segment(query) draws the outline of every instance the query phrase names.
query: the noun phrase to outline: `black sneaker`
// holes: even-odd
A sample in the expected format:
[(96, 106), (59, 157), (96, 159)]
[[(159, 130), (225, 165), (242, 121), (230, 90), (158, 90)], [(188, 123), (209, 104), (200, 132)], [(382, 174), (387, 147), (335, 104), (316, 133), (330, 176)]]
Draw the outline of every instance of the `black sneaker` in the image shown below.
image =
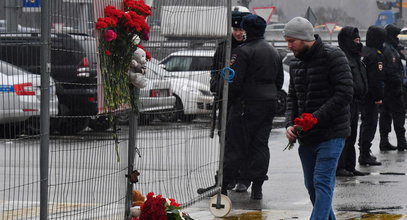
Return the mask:
[(235, 188), (235, 191), (238, 192), (247, 192), (248, 188), (248, 186), (246, 186), (246, 185), (242, 183), (238, 183)]
[(392, 151), (397, 149), (397, 147), (393, 145), (387, 140), (383, 139), (385, 140), (381, 140), (379, 145), (380, 151)]
[(398, 144), (397, 149), (398, 151), (402, 151), (407, 150), (407, 143), (406, 142), (402, 142)]
[(341, 168), (342, 169), (338, 169), (336, 172), (336, 176), (341, 177), (350, 177), (354, 176), (353, 172), (351, 172), (345, 169)]
[(236, 184), (236, 181), (231, 181), (231, 182), (227, 184), (226, 189), (229, 190), (233, 190), (231, 189), (235, 188)]

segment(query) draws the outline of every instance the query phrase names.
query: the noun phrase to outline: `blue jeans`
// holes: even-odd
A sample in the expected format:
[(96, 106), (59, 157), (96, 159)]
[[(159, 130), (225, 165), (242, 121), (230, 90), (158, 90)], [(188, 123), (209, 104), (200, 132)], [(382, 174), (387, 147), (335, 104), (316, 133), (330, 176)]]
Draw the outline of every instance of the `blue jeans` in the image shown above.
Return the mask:
[(313, 205), (313, 209), (310, 220), (336, 220), (332, 207), (332, 202), (336, 176), (336, 170), (337, 164), (345, 143), (345, 138), (336, 138), (318, 144), (314, 146), (306, 146), (300, 145), (299, 150), (299, 155), (301, 160), (304, 176), (304, 182), (309, 194), (311, 201)]

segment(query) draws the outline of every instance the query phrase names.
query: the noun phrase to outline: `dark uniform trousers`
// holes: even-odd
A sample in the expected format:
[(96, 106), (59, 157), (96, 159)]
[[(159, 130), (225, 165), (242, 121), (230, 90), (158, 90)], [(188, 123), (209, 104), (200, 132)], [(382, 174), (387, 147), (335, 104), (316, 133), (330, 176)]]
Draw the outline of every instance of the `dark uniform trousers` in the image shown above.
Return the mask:
[[(268, 144), (270, 133), (272, 128), (272, 124), (277, 105), (277, 100), (268, 100), (270, 101), (245, 102), (231, 104), (226, 129), (225, 151), (224, 158), (224, 182), (226, 184), (235, 179), (239, 176), (242, 181), (262, 181), (268, 179), (267, 174), (269, 164), (270, 156)], [(240, 174), (238, 176), (239, 167), (243, 166), (248, 168), (240, 170)]]
[(376, 132), (378, 120), (378, 105), (373, 102), (375, 101), (364, 101), (364, 103), (360, 105), (361, 113), (361, 123), (360, 127), (359, 144), (361, 154), (365, 156), (369, 154), (372, 143), (373, 140)]
[(405, 127), (404, 129), (405, 121), (405, 111), (403, 103), (403, 97), (401, 96), (396, 97), (395, 95), (391, 97), (385, 97), (382, 105), (380, 109), (379, 130), (381, 135), (386, 135), (391, 132), (391, 124), (393, 120), (394, 129), (398, 140), (404, 140), (405, 134)]
[(350, 136), (346, 139), (344, 148), (339, 161), (338, 165), (338, 169), (342, 168), (347, 170), (350, 171), (355, 171), (356, 161), (356, 155), (355, 146), (357, 135), (358, 126), (359, 114), (359, 105), (360, 107), (359, 101), (355, 100), (354, 99), (350, 105), (350, 120), (351, 132)]

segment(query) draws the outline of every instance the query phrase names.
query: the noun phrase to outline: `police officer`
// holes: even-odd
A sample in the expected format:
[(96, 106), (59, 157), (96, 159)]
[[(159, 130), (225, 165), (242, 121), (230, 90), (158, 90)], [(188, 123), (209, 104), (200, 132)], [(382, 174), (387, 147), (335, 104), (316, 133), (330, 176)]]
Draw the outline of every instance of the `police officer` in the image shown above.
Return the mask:
[(358, 28), (350, 26), (347, 26), (342, 28), (338, 35), (338, 42), (339, 46), (344, 52), (349, 62), (349, 65), (351, 69), (353, 81), (353, 89), (354, 91), (352, 103), (350, 105), (350, 113), (351, 135), (346, 139), (344, 148), (341, 155), (338, 165), (336, 175), (339, 176), (363, 176), (363, 173), (355, 169), (356, 161), (355, 143), (356, 141), (359, 116), (359, 108), (360, 102), (366, 94), (368, 89), (368, 85), (365, 65), (361, 61), (361, 54), (363, 45), (361, 41)]
[(234, 179), (238, 171), (236, 168), (242, 161), (246, 160), (248, 168), (239, 174), (252, 181), (251, 199), (259, 200), (263, 198), (262, 189), (263, 182), (268, 179), (267, 175), (270, 157), (268, 145), (269, 136), (272, 128), (272, 124), (277, 105), (277, 91), (281, 89), (284, 79), (282, 64), (281, 59), (276, 49), (271, 46), (264, 38), (266, 23), (264, 19), (254, 14), (243, 16), (241, 26), (246, 32), (247, 38), (244, 44), (238, 47), (232, 52), (231, 63), (231, 68), (235, 70), (236, 74), (229, 88), (230, 109), (228, 113), (226, 132), (226, 144), (224, 162), (224, 176), (222, 189), (222, 193), (226, 193), (225, 184)]
[[(221, 117), (222, 113), (221, 109), (223, 96), (222, 97), (223, 85), (223, 80), (220, 76), (220, 71), (225, 67), (226, 49), (226, 40), (219, 43), (216, 49), (212, 62), (212, 68), (210, 82), (210, 88), (211, 92), (215, 95), (215, 103), (213, 111), (213, 117), (216, 117), (216, 111), (219, 107), (218, 119), (216, 124), (216, 118), (213, 119), (212, 128), (212, 133), (214, 130), (217, 123), (218, 133), (220, 137), (221, 123)], [(232, 39), (231, 50), (242, 44), (246, 38), (246, 32), (241, 28), (241, 24), (242, 18), (246, 15), (251, 14), (249, 10), (245, 7), (241, 6), (234, 6), (231, 13), (232, 19)], [(238, 175), (233, 181), (230, 181), (227, 187), (228, 190), (235, 188), (236, 192), (246, 192), (249, 185), (246, 185), (248, 180), (244, 179)], [(201, 194), (216, 187), (217, 185), (217, 175), (215, 175), (215, 185), (205, 188), (199, 188), (197, 193)], [(238, 169), (244, 169), (247, 167), (244, 163), (240, 163)]]
[(385, 64), (384, 68), (386, 73), (384, 95), (383, 103), (381, 107), (379, 123), (380, 139), (380, 150), (385, 151), (392, 150), (396, 150), (396, 147), (390, 144), (388, 139), (388, 135), (391, 130), (391, 123), (393, 118), (393, 124), (397, 139), (397, 148), (399, 151), (403, 151), (407, 149), (407, 145), (405, 135), (405, 130), (404, 126), (405, 122), (405, 112), (403, 102), (403, 90), (402, 85), (403, 67), (401, 61), (401, 54), (397, 49), (399, 42), (398, 36), (401, 30), (401, 29), (389, 23), (385, 28), (387, 35), (384, 45), (384, 50)]
[(378, 105), (382, 104), (384, 84), (384, 67), (383, 44), (386, 38), (386, 32), (383, 28), (376, 26), (369, 26), (366, 36), (366, 46), (362, 50), (363, 61), (366, 66), (366, 71), (368, 79), (368, 93), (362, 101), (361, 104), (361, 120), (359, 140), (360, 153), (359, 158), (359, 164), (364, 165), (381, 165), (381, 163), (377, 161), (375, 156), (371, 155), (370, 150), (377, 126), (378, 118)]

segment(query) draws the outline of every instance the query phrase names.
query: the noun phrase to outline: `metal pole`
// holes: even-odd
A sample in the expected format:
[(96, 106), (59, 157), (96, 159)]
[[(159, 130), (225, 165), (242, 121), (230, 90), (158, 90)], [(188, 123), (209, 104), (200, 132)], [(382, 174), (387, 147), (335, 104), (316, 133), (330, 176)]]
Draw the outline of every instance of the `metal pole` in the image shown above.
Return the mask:
[(332, 36), (333, 32), (331, 32), (329, 33), (330, 37), (330, 41), (329, 41), (331, 45), (332, 43)]
[(6, 31), (9, 32), (17, 32), (17, 25), (18, 27), (17, 21), (18, 9), (16, 0), (6, 0), (5, 11), (6, 27)]
[(399, 14), (400, 18), (399, 19), (400, 23), (400, 27), (404, 27), (403, 12), (403, 0), (400, 0)]
[[(134, 169), (133, 165), (135, 156), (136, 143), (138, 124), (138, 117), (134, 111), (133, 109), (131, 112), (130, 110), (129, 125), (129, 131), (128, 152), (128, 171), (127, 175), (130, 177)], [(130, 218), (130, 210), (132, 203), (132, 197), (133, 183), (127, 180), (127, 188), (125, 204), (125, 213), (124, 220), (129, 220)], [(132, 86), (131, 90), (129, 91), (133, 92), (134, 101), (136, 101), (138, 98), (140, 94), (140, 89)]]
[[(223, 82), (224, 84), (222, 96), (223, 97), (222, 104), (221, 126), (220, 147), (219, 163), (218, 176), (218, 187), (221, 187), (223, 183), (223, 164), (224, 160), (225, 142), (225, 136), (227, 116), (228, 91), (228, 81), (224, 79)], [(231, 54), (231, 40), (232, 42), (231, 35), (231, 11), (232, 7), (231, 0), (227, 0), (227, 35), (225, 61), (225, 67), (229, 67)], [(221, 192), (219, 190), (218, 194), (216, 208), (221, 208), (220, 204), (221, 200), (220, 194)], [(228, 78), (229, 72), (225, 70), (225, 78)]]
[(41, 49), (40, 53), (41, 67), (41, 101), (40, 124), (40, 129), (41, 133), (40, 140), (40, 205), (40, 220), (44, 220), (48, 219), (48, 181), (49, 159), (49, 141), (50, 119), (49, 110), (50, 92), (49, 88), (50, 84), (50, 74), (51, 70), (50, 55), (50, 33), (49, 4), (48, 0), (41, 0)]

